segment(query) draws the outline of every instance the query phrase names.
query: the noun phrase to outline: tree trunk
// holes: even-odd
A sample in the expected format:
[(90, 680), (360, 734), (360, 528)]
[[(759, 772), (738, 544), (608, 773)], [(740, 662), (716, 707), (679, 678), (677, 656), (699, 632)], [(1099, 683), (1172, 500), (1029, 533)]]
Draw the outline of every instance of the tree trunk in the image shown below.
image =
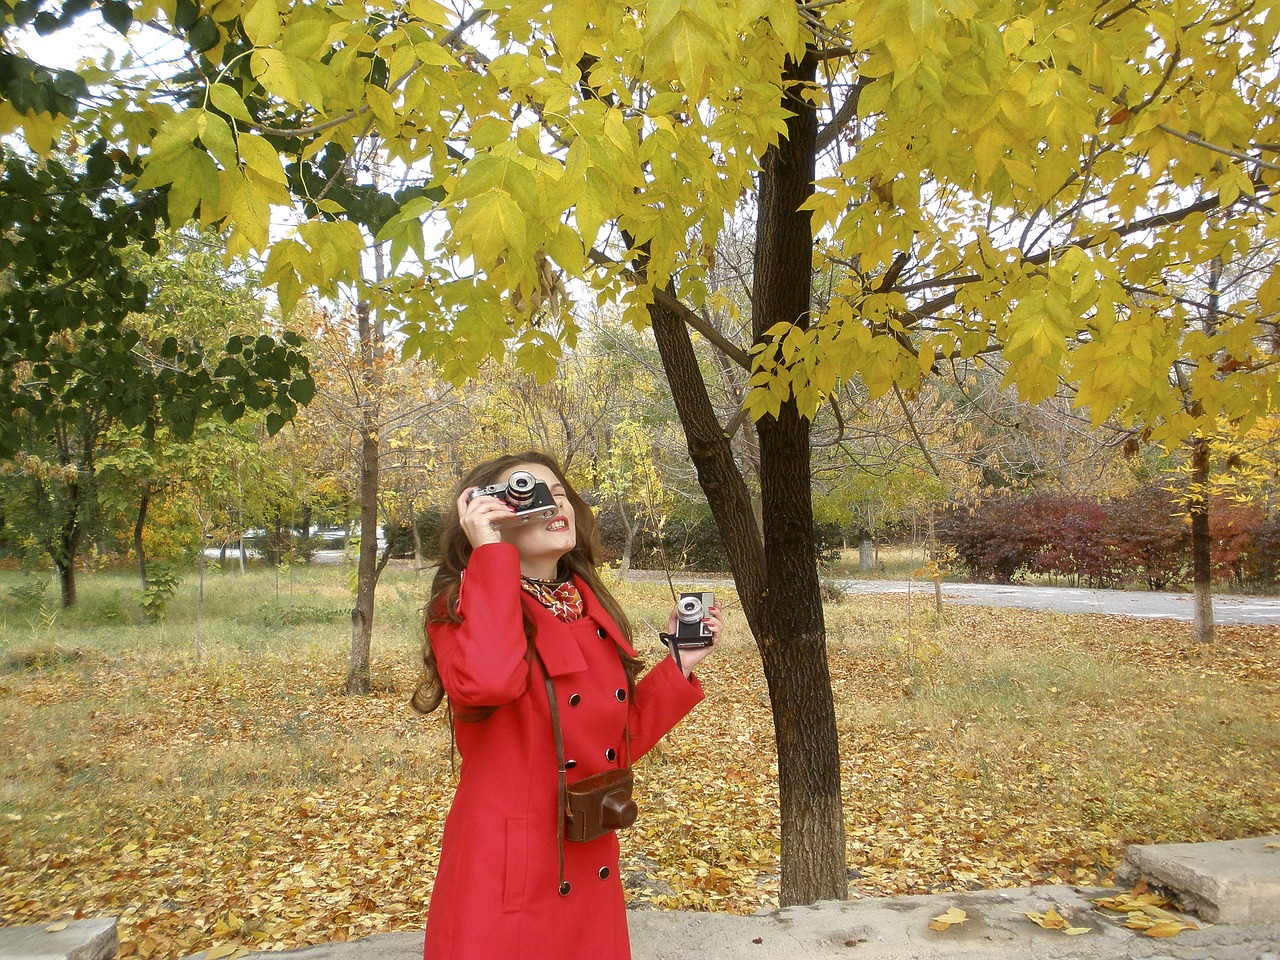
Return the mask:
[(415, 574), (420, 573), (424, 567), (422, 539), (416, 515), (416, 507), (411, 499), (409, 506), (409, 517), (414, 549), (414, 568)]
[(77, 600), (74, 561), (68, 563), (60, 559), (55, 559), (54, 563), (59, 579), (61, 599), (61, 603), (64, 608), (70, 608), (75, 606)]
[[(775, 418), (766, 416), (759, 421), (761, 492), (767, 591), (758, 641), (771, 697), (778, 748), (782, 835), (782, 905), (848, 896), (838, 737), (828, 663), (812, 509), (811, 424), (789, 400)], [(816, 59), (811, 50), (800, 64), (787, 64), (784, 105), (789, 112), (786, 137), (762, 157), (754, 269), (753, 334), (756, 344), (779, 322), (806, 328), (810, 325), (813, 236), (810, 212), (799, 208), (812, 196), (815, 173), (817, 114), (808, 91), (816, 76)]]
[(62, 608), (73, 608), (77, 601), (77, 589), (75, 573), (75, 566), (83, 531), (78, 521), (82, 496), (81, 486), (74, 482), (68, 485), (66, 497), (66, 511), (52, 543), (47, 545), (59, 578)]
[[(1209, 436), (1205, 433), (1195, 435), (1192, 441), (1192, 469), (1190, 499), (1191, 550), (1193, 581), (1193, 642), (1210, 645), (1214, 639), (1214, 628), (1212, 604), (1212, 572), (1209, 521), (1210, 499), (1209, 476), (1210, 452)], [(1221, 256), (1211, 260), (1208, 282), (1209, 292), (1207, 307), (1202, 317), (1202, 329), (1207, 337), (1213, 337), (1218, 324), (1219, 299), (1222, 264)], [(1192, 411), (1198, 418), (1203, 417), (1203, 409), (1196, 402)]]
[(1193, 584), (1193, 623), (1192, 638), (1195, 643), (1210, 644), (1214, 641), (1214, 623), (1212, 606), (1210, 533), (1209, 528), (1209, 443), (1207, 438), (1197, 436), (1192, 442), (1192, 461), (1190, 517)]
[(860, 529), (858, 539), (859, 563), (859, 571), (864, 573), (872, 571), (875, 565), (875, 556), (874, 541), (868, 532)]
[(641, 522), (639, 512), (634, 520), (628, 517), (625, 504), (621, 497), (614, 497), (615, 507), (625, 532), (625, 537), (622, 554), (619, 561), (618, 577), (620, 581), (626, 581), (631, 566), (634, 544)]
[[(146, 516), (149, 504), (149, 491), (144, 490), (141, 495), (134, 530), (134, 547), (136, 555), (142, 595), (145, 599), (148, 585), (146, 559), (143, 537)], [(147, 620), (146, 604), (142, 603), (140, 607), (140, 613), (141, 623), (146, 624)]]
[[(809, 424), (789, 402), (780, 413), (759, 423), (762, 538), (753, 503), (722, 426), (716, 420), (686, 327), (678, 316), (656, 303), (650, 309), (655, 337), (699, 479), (715, 519), (748, 624), (756, 640), (769, 687), (777, 741), (782, 832), (782, 905), (845, 898), (847, 889), (837, 730), (827, 661), (812, 514)], [(786, 140), (766, 153), (762, 166), (753, 305), (753, 328), (756, 341), (776, 322), (809, 324), (812, 234), (809, 214), (798, 209), (812, 190), (816, 149), (816, 113), (800, 96), (800, 83), (813, 82), (815, 61), (809, 56), (802, 65), (789, 64), (789, 76), (797, 85), (788, 92), (785, 105), (792, 113)]]
[(379, 405), (381, 348), (376, 321), (371, 317), (367, 303), (362, 302), (357, 308), (362, 370), (365, 390), (361, 405), (360, 521), (361, 534), (357, 567), (356, 601), (352, 613), (352, 631), (349, 664), (345, 690), (349, 694), (368, 694), (371, 688), (370, 673), (371, 641), (374, 617), (374, 602), (379, 571), (377, 543), (378, 526), (379, 450)]

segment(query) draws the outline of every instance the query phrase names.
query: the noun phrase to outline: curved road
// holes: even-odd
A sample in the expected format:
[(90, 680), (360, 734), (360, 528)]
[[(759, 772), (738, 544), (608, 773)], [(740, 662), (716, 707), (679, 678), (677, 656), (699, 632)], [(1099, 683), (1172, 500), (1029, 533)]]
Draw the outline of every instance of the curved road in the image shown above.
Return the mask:
[[(1191, 621), (1193, 617), (1192, 595), (1188, 593), (1106, 590), (1082, 588), (987, 584), (943, 583), (943, 600), (963, 604), (1024, 608), (1069, 613), (1101, 613), (1143, 618)], [(1214, 622), (1225, 625), (1280, 625), (1280, 597), (1223, 595), (1213, 597)], [(932, 583), (889, 580), (850, 580), (836, 581), (845, 592), (859, 594), (906, 593), (908, 588), (932, 598)]]

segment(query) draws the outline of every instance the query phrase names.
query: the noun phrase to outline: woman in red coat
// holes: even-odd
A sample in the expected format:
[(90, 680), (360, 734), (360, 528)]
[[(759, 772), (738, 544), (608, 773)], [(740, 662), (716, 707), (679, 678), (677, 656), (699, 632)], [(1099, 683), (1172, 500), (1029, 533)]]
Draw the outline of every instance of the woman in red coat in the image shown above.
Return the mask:
[[(680, 651), (679, 661), (669, 656), (639, 679), (628, 619), (595, 572), (600, 551), (593, 516), (551, 457), (527, 452), (481, 464), (461, 483), (456, 519), (450, 514), (441, 536), (442, 554), (428, 609), (423, 680), (414, 694), (414, 707), (429, 712), (448, 694), (461, 766), (457, 791), (445, 826), (441, 857), (428, 914), (424, 956), (432, 960), (629, 960), (630, 950), (615, 832), (581, 843), (562, 839), (558, 760), (546, 679), (549, 675), (558, 706), (566, 780), (569, 784), (640, 758), (704, 697), (691, 669), (719, 642), (719, 609), (707, 611), (713, 646)], [(473, 496), (475, 489), (505, 483), (520, 471), (547, 485), (555, 506), (525, 522), (503, 496)], [(667, 632), (676, 630), (673, 610)]]

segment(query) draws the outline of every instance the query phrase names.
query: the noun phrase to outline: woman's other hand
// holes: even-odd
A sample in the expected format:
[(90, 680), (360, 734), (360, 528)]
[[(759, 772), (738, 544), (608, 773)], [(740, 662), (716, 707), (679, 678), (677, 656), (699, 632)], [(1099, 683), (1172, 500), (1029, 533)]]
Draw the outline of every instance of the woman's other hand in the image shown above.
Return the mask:
[(513, 514), (515, 509), (498, 497), (488, 495), (475, 497), (471, 495), (480, 487), (470, 487), (461, 494), (457, 501), (457, 508), (461, 527), (474, 548), (485, 544), (502, 542), (500, 533), (495, 525), (495, 521)]
[[(709, 629), (712, 641), (709, 646), (700, 647), (680, 646), (677, 662), (685, 676), (689, 677), (696, 665), (712, 652), (719, 643), (723, 626), (721, 618), (721, 608), (717, 605), (712, 605), (707, 610), (707, 615), (702, 621)], [(668, 622), (666, 633), (671, 637), (676, 633), (678, 622), (677, 609), (673, 607)]]

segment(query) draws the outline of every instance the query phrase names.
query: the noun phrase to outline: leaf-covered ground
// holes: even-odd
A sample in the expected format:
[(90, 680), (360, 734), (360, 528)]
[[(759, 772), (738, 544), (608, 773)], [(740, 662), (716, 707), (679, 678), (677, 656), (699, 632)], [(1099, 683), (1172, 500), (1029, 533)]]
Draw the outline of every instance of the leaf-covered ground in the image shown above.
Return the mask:
[[(346, 665), (340, 631), (308, 653), (223, 653), (195, 666), (188, 651), (80, 651), (63, 657), (9, 656), (0, 692), (0, 924), (38, 923), (79, 915), (120, 915), (123, 956), (177, 958), (212, 947), (285, 948), (421, 926), (454, 780), (443, 716), (417, 717), (405, 706), (415, 675), (409, 641), (374, 664), (380, 690), (360, 699), (340, 695)], [(861, 895), (889, 895), (1056, 882), (1105, 883), (1128, 843), (1209, 839), (1280, 831), (1280, 629), (1224, 628), (1210, 651), (1192, 648), (1187, 625), (953, 606), (938, 625), (900, 598), (855, 598), (829, 608), (830, 662), (841, 738), (850, 888)], [(703, 672), (710, 700), (639, 766), (641, 820), (623, 836), (624, 865), (637, 906), (750, 912), (776, 903), (778, 832), (776, 764), (766, 689), (754, 649), (739, 635)]]

